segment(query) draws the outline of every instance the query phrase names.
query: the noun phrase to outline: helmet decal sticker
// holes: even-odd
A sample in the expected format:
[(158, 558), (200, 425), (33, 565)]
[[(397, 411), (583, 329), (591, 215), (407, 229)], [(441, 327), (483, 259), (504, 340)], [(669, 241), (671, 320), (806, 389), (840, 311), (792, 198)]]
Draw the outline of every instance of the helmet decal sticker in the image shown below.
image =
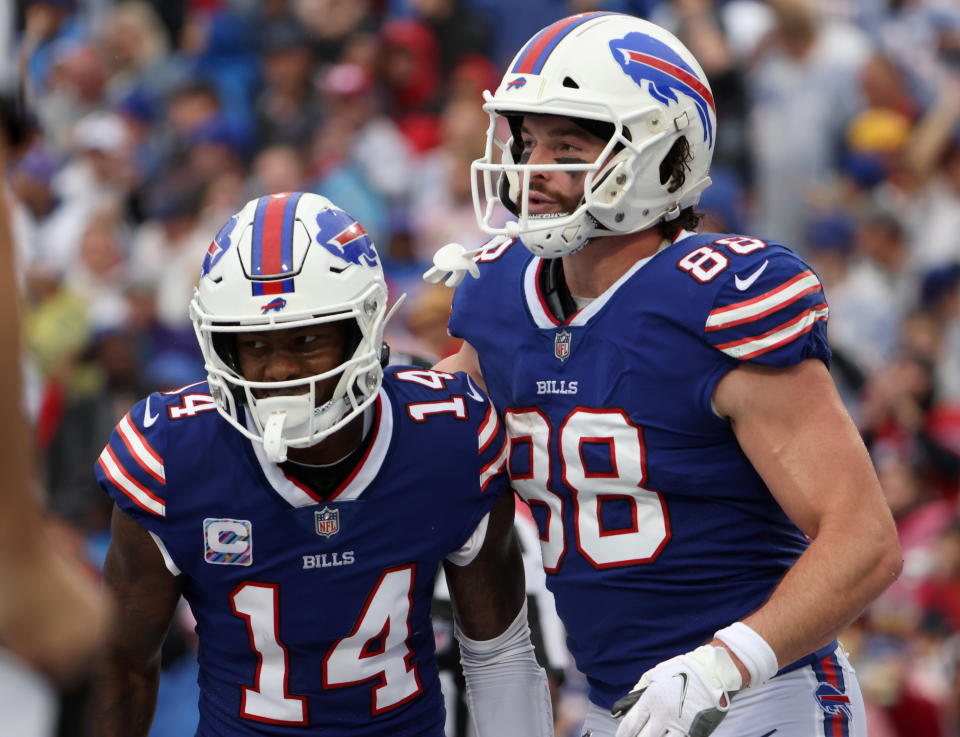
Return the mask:
[[(258, 202), (253, 222), (253, 231), (251, 244), (253, 278), (282, 276), (293, 273), (293, 231), (296, 207), (302, 193), (283, 193), (260, 198)], [(279, 281), (254, 281), (252, 287), (254, 296), (288, 293), (294, 290), (292, 278)]]
[(548, 58), (560, 41), (576, 28), (588, 21), (598, 17), (615, 14), (608, 12), (588, 12), (570, 16), (554, 23), (544, 28), (530, 40), (517, 56), (516, 61), (510, 72), (516, 74), (539, 74)]
[(361, 225), (347, 216), (342, 211), (330, 209), (318, 214), (316, 220), (320, 229), (315, 240), (332, 254), (350, 263), (371, 267), (378, 265), (378, 256), (372, 240)]
[(665, 105), (678, 102), (677, 91), (692, 99), (697, 108), (704, 131), (704, 138), (712, 148), (713, 142), (713, 128), (708, 109), (717, 112), (711, 91), (699, 78), (691, 66), (666, 44), (644, 33), (631, 32), (623, 38), (610, 41), (610, 50), (625, 73), (642, 87), (644, 81), (649, 82), (649, 94)]
[(207, 252), (202, 264), (201, 276), (206, 276), (217, 263), (230, 246), (230, 237), (238, 221), (237, 215), (233, 215), (221, 228), (217, 233), (207, 250)]
[(287, 303), (285, 299), (281, 297), (277, 297), (261, 307), (262, 315), (272, 311), (280, 312), (285, 307)]
[(524, 86), (527, 81), (525, 77), (517, 77), (509, 82), (507, 85), (508, 90), (514, 89), (518, 89)]

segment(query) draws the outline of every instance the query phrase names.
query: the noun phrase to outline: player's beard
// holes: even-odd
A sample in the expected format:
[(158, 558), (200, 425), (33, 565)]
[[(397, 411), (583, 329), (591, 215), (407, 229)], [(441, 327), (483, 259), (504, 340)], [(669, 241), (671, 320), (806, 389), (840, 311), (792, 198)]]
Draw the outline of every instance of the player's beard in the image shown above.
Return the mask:
[[(551, 200), (554, 204), (556, 208), (554, 212), (542, 214), (531, 214), (529, 218), (546, 217), (553, 217), (570, 214), (578, 207), (583, 200), (582, 196), (567, 196), (537, 182), (531, 181), (529, 189), (531, 193), (536, 192), (543, 195)], [(582, 180), (582, 173), (576, 172), (570, 175), (573, 178), (578, 178)], [(518, 211), (519, 213), (521, 204), (518, 196)]]

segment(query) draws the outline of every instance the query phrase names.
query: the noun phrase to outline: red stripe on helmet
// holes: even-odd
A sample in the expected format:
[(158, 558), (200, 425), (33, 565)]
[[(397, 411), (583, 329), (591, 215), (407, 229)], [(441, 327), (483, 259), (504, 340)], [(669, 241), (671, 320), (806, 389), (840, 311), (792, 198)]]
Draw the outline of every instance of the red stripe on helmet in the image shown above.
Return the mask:
[(539, 36), (535, 38), (522, 57), (514, 67), (512, 73), (522, 74), (531, 72), (544, 49), (548, 46), (555, 37), (571, 25), (588, 16), (594, 15), (594, 12), (577, 14), (556, 22), (542, 31)]
[(715, 103), (710, 89), (700, 81), (697, 77), (681, 67), (654, 56), (629, 49), (628, 53), (631, 60), (656, 68), (676, 78), (690, 87), (703, 97), (712, 110), (716, 113)]

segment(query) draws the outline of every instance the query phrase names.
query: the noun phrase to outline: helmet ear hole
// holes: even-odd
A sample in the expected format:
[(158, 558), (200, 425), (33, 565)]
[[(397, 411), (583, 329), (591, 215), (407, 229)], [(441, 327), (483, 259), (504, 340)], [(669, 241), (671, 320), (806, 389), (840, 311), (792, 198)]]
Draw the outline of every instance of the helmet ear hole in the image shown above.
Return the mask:
[(689, 142), (685, 136), (680, 136), (674, 143), (660, 164), (659, 171), (661, 184), (666, 186), (668, 191), (672, 193), (680, 189), (685, 184), (686, 171), (690, 170), (690, 165), (692, 158)]

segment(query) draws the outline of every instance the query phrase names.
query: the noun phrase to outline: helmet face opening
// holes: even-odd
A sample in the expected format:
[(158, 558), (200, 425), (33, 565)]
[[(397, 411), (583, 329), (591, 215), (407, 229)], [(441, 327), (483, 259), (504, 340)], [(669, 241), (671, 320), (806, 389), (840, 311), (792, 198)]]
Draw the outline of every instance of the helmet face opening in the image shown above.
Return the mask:
[[(283, 193), (255, 199), (229, 220), (215, 238), (208, 251), (190, 309), (207, 370), (209, 383), (220, 414), (246, 437), (263, 443), (271, 460), (284, 460), (287, 447), (310, 447), (346, 425), (374, 401), (383, 378), (380, 360), (388, 294), (376, 248), (359, 223), (324, 197), (307, 193)], [(242, 375), (237, 350), (237, 334), (288, 330), (342, 322), (346, 324), (343, 359), (328, 371), (285, 381), (252, 381)], [(334, 384), (331, 398), (321, 397), (317, 387), (327, 388)]]
[[(473, 191), (475, 212), (479, 225), (487, 234), (521, 238), (530, 251), (545, 258), (555, 258), (581, 249), (592, 237), (636, 232), (676, 215), (683, 208), (695, 205), (707, 184), (714, 142), (715, 114), (713, 98), (704, 73), (692, 55), (675, 37), (654, 24), (626, 15), (598, 12), (573, 15), (541, 30), (516, 55), (495, 94), (486, 93), (484, 109), (490, 117), (484, 156), (473, 163)], [(520, 155), (523, 147), (517, 143), (520, 119), (532, 114), (566, 117), (608, 144), (595, 161), (583, 164), (528, 165)], [(583, 200), (570, 212), (543, 217), (531, 216), (524, 208), (533, 172), (583, 172)], [(661, 182), (661, 164), (681, 137), (689, 145), (681, 177), (674, 170)], [(514, 218), (501, 227), (504, 207)]]
[[(299, 327), (278, 327), (262, 334), (255, 327), (239, 332), (225, 332), (228, 328), (236, 326), (210, 326), (210, 346), (222, 365), (227, 368), (232, 381), (236, 384), (233, 390), (236, 402), (241, 405), (249, 406), (246, 399), (246, 393), (237, 391), (240, 386), (250, 387), (255, 395), (268, 389), (275, 390), (280, 382), (255, 382), (245, 374), (243, 366), (244, 361), (238, 336), (242, 335), (251, 337), (260, 336), (269, 344), (272, 333), (278, 337), (287, 332), (292, 332), (294, 337), (302, 336), (303, 332), (310, 333), (315, 326), (326, 324), (336, 326), (342, 341), (342, 348), (338, 351), (337, 366), (329, 372), (315, 373), (308, 377), (287, 382), (293, 388), (303, 388), (305, 394), (310, 385), (329, 378), (330, 375), (339, 375), (348, 364), (348, 359), (355, 355), (363, 339), (363, 333), (356, 319), (348, 316), (341, 320), (328, 321), (319, 316), (318, 321), (304, 324)], [(303, 362), (313, 359), (308, 356)]]

